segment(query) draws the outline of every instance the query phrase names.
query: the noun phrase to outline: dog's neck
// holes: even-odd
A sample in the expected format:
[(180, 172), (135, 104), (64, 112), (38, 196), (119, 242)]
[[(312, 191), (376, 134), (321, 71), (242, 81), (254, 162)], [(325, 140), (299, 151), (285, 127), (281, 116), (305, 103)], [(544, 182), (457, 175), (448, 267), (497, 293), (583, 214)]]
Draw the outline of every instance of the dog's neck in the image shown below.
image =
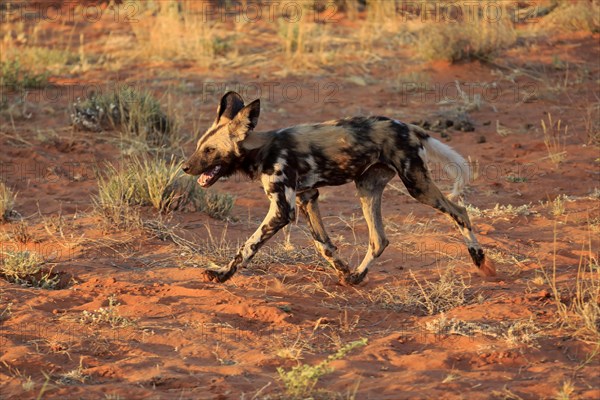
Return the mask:
[(257, 132), (253, 131), (248, 134), (248, 136), (242, 141), (241, 146), (244, 151), (244, 156), (240, 169), (252, 179), (256, 179), (260, 172), (261, 166), (259, 162), (260, 158), (258, 155), (264, 150), (275, 136), (275, 131)]

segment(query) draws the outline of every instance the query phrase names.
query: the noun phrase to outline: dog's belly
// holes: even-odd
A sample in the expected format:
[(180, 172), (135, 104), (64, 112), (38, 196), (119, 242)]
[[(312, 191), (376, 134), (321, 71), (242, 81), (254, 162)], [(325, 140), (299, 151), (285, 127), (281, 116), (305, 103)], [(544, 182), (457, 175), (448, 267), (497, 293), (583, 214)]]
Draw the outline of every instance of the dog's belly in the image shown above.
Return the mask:
[(344, 177), (341, 176), (333, 178), (331, 177), (327, 179), (317, 176), (310, 176), (298, 181), (297, 187), (297, 191), (299, 192), (311, 189), (319, 188), (325, 186), (337, 186), (345, 184), (354, 180), (354, 178), (346, 176)]
[(339, 186), (353, 181), (363, 173), (368, 167), (357, 163), (357, 164), (346, 166), (346, 168), (332, 168), (316, 171), (312, 170), (300, 176), (297, 181), (297, 191), (301, 191), (328, 186)]

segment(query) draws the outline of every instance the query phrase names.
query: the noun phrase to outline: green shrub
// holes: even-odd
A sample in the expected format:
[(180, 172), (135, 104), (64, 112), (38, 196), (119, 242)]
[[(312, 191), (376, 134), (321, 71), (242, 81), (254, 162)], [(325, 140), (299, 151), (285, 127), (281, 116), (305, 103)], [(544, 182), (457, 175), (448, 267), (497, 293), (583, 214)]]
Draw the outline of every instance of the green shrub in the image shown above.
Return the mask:
[(56, 289), (60, 282), (60, 276), (42, 268), (44, 261), (35, 253), (27, 251), (5, 251), (0, 254), (1, 259), (0, 270), (0, 275), (8, 281), (12, 283), (46, 289)]
[(162, 110), (159, 102), (147, 91), (139, 91), (128, 86), (121, 86), (114, 91), (93, 95), (87, 99), (74, 104), (71, 118), (73, 125), (80, 129), (95, 131), (115, 129), (128, 136), (159, 146), (170, 143), (170, 135), (174, 133), (175, 125)]

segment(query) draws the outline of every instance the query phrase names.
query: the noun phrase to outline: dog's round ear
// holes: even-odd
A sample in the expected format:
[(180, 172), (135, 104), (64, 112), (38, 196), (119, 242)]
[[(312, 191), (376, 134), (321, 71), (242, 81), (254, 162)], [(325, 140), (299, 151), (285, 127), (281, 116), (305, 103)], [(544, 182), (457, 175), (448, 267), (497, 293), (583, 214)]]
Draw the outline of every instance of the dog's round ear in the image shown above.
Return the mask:
[(241, 96), (237, 92), (230, 91), (225, 94), (221, 99), (217, 111), (217, 115), (216, 119), (217, 123), (221, 118), (226, 118), (232, 120), (237, 114), (244, 106), (244, 102)]

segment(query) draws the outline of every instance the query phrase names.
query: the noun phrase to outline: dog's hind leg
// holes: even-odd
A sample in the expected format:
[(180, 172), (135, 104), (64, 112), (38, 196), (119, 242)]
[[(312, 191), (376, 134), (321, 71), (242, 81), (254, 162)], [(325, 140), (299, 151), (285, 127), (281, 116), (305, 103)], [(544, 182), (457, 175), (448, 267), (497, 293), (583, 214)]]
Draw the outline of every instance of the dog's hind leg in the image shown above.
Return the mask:
[(428, 172), (424, 167), (419, 158), (410, 163), (410, 168), (399, 174), (410, 195), (420, 202), (431, 206), (451, 217), (457, 226), (465, 241), (470, 255), (475, 265), (481, 274), (488, 276), (495, 276), (495, 269), (492, 263), (486, 259), (484, 253), (477, 240), (472, 230), (471, 223), (467, 212), (465, 208), (454, 203), (445, 197), (431, 179)]
[(346, 263), (342, 261), (339, 257), (336, 246), (332, 243), (326, 231), (319, 211), (318, 200), (319, 193), (317, 189), (312, 189), (298, 194), (297, 198), (299, 206), (301, 212), (307, 220), (311, 234), (314, 240), (315, 246), (319, 252), (336, 270), (342, 276), (349, 274), (349, 269)]
[(356, 181), (356, 185), (364, 215), (369, 229), (369, 248), (364, 258), (359, 266), (350, 274), (345, 277), (344, 281), (351, 284), (359, 284), (364, 278), (372, 261), (379, 257), (385, 249), (389, 243), (385, 234), (381, 211), (381, 202), (383, 190), (387, 184), (395, 175), (395, 171), (388, 167), (382, 164), (376, 164), (363, 173)]

